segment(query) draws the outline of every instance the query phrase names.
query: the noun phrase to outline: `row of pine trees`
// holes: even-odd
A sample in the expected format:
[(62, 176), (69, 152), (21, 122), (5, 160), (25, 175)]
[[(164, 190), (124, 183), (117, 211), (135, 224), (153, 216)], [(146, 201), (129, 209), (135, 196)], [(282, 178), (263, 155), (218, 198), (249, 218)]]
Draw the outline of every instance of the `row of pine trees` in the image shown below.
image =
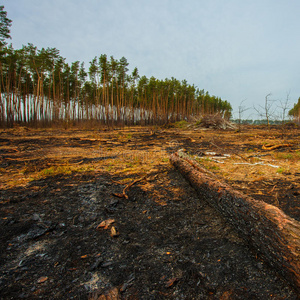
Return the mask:
[(180, 81), (174, 78), (162, 80), (152, 77), (140, 76), (136, 67), (129, 73), (127, 58), (123, 57), (119, 59), (103, 54), (93, 59), (86, 70), (84, 64), (78, 61), (68, 64), (56, 48), (39, 49), (31, 43), (16, 50), (10, 45), (1, 48), (0, 58), (0, 127), (11, 127), (16, 123), (37, 126), (48, 126), (62, 122), (68, 124), (92, 121), (110, 126), (166, 124), (182, 120), (190, 120), (206, 114), (219, 114), (226, 118), (230, 117), (232, 109), (230, 103), (199, 89), (193, 85), (188, 84), (186, 80)]

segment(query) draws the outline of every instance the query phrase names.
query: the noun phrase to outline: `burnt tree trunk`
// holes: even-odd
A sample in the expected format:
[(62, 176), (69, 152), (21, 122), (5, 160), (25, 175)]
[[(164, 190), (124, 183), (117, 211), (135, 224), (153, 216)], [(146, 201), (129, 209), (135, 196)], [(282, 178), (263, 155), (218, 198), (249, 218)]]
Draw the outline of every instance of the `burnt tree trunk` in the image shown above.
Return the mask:
[(219, 179), (182, 153), (174, 153), (170, 158), (171, 162), (190, 183), (200, 196), (224, 216), (239, 232), (246, 242), (262, 255), (264, 260), (270, 264), (278, 273), (294, 286), (296, 290), (300, 293), (300, 223), (292, 218), (286, 215), (278, 208), (261, 201), (256, 200), (241, 193), (236, 191), (228, 185), (221, 183)]

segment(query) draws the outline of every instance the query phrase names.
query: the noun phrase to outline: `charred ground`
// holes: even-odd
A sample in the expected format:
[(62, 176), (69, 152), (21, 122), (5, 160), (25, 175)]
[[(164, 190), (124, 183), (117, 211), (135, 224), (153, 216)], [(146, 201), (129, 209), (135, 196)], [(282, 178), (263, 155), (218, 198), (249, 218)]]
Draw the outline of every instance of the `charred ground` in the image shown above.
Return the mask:
[[(297, 299), (297, 295), (236, 233), (234, 229), (200, 198), (168, 161), (169, 154), (183, 148), (198, 159), (203, 165), (229, 184), (249, 195), (277, 206), (295, 219), (300, 220), (299, 193), (300, 146), (298, 129), (289, 130), (282, 140), (282, 132), (274, 128), (270, 131), (259, 128), (244, 129), (242, 133), (230, 131), (204, 130), (162, 129), (151, 132), (145, 128), (133, 128), (109, 131), (97, 130), (33, 130), (25, 128), (9, 129), (0, 132), (1, 178), (0, 205), (0, 299), (96, 299), (105, 294), (118, 299)], [(272, 150), (262, 150), (263, 145), (290, 145)], [(125, 191), (128, 198), (115, 197), (137, 179), (141, 179)], [(115, 220), (105, 228), (96, 228), (104, 220)]]

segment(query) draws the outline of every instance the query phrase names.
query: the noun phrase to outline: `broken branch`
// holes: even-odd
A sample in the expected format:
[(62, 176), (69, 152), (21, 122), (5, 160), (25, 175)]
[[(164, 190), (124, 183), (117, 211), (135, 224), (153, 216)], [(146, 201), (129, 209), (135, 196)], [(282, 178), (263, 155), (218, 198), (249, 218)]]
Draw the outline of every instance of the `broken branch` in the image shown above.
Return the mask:
[(275, 168), (279, 168), (279, 166), (270, 164), (262, 163), (234, 163), (234, 165), (249, 165), (253, 166), (258, 165), (269, 166)]
[(268, 151), (284, 147), (292, 147), (292, 145), (290, 144), (282, 144), (278, 145), (263, 145), (262, 148), (264, 150), (268, 150)]
[(117, 193), (113, 193), (113, 195), (117, 197), (122, 198), (128, 199), (128, 194), (127, 196), (126, 191), (130, 189), (133, 185), (143, 180), (148, 176), (147, 175), (143, 176), (143, 177), (133, 181), (133, 182), (127, 185), (123, 190), (122, 194)]

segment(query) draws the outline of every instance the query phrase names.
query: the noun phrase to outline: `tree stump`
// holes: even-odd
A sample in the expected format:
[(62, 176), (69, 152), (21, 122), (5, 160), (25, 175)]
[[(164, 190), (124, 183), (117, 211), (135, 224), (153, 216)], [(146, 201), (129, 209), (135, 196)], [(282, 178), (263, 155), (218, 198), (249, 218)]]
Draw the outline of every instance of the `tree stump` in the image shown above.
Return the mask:
[(173, 165), (189, 182), (196, 191), (198, 195), (212, 206), (232, 224), (240, 234), (243, 239), (256, 251), (261, 254), (263, 259), (271, 266), (300, 293), (300, 223), (287, 215), (277, 207), (268, 204), (262, 201), (258, 201), (235, 190), (227, 184), (223, 183), (213, 174), (204, 169), (196, 162), (183, 153), (179, 152), (171, 155), (170, 160)]

